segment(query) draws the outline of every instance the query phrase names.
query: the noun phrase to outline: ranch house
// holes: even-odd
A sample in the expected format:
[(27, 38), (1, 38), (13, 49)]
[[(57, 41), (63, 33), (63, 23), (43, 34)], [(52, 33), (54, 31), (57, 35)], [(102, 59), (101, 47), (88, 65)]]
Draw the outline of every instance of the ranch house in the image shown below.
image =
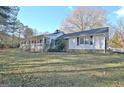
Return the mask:
[(57, 31), (53, 33), (49, 34), (41, 35), (33, 37), (27, 40), (22, 40), (20, 47), (23, 49), (29, 49), (31, 51), (36, 51), (34, 52), (42, 51), (46, 51), (50, 48), (54, 49), (56, 47), (56, 43), (57, 39), (63, 39), (65, 43), (65, 48), (64, 50), (68, 52), (74, 52), (91, 51), (96, 51), (105, 52), (107, 51), (109, 36), (109, 28), (107, 27), (103, 27), (105, 28), (99, 28), (88, 30), (77, 32), (65, 34), (61, 31)]

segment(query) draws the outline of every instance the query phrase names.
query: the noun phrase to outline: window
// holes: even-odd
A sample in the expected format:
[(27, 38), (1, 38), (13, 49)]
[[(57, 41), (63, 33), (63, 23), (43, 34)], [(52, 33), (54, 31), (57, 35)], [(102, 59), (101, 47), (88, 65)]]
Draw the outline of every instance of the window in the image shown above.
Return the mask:
[(46, 45), (47, 40), (45, 37), (44, 42)]
[(85, 36), (85, 44), (89, 44), (90, 39), (89, 38), (88, 36)]
[(40, 43), (42, 43), (42, 40), (40, 40)]
[(79, 45), (79, 37), (77, 37), (77, 45)]
[(35, 39), (35, 43), (36, 45), (36, 41)]
[(51, 46), (55, 45), (54, 44), (54, 39), (51, 39)]
[[(80, 40), (80, 44), (88, 44), (93, 45), (93, 36), (82, 36), (79, 38)], [(78, 44), (78, 39), (77, 41)]]
[(81, 37), (80, 38), (80, 44), (85, 44), (85, 37), (83, 36)]
[(90, 41), (89, 36), (84, 36), (80, 37), (80, 44), (89, 44)]
[(99, 44), (101, 49), (103, 45), (102, 39), (103, 41), (103, 38), (101, 37), (99, 37)]

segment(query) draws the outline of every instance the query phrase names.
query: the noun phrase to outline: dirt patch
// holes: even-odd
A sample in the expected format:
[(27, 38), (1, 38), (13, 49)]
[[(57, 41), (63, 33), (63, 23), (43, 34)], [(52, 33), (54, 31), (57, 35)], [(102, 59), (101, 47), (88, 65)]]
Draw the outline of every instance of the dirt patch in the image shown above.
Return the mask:
[(9, 49), (0, 49), (0, 53), (4, 53), (9, 51)]

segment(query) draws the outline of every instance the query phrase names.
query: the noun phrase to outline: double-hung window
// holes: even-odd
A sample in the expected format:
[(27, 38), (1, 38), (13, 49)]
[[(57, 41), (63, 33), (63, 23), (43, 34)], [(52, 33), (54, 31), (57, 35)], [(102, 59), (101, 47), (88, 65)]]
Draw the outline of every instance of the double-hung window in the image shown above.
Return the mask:
[(80, 44), (85, 44), (85, 38), (86, 37), (82, 36), (80, 38)]
[(80, 44), (88, 44), (92, 45), (93, 43), (92, 39), (93, 41), (93, 36), (81, 36), (80, 39)]
[(81, 36), (80, 39), (80, 44), (89, 44), (89, 36)]
[(89, 36), (85, 36), (85, 44), (89, 44), (90, 38), (89, 40)]

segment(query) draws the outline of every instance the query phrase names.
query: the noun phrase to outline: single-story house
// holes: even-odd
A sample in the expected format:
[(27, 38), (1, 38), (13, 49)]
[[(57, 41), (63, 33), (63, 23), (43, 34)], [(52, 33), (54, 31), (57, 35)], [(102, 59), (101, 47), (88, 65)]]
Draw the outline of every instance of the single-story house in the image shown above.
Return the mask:
[(109, 36), (109, 28), (107, 27), (103, 27), (105, 28), (99, 28), (83, 31), (77, 32), (66, 34), (62, 37), (65, 39), (66, 43), (66, 50), (69, 51), (82, 51), (80, 50), (85, 51), (83, 50), (92, 51), (104, 51), (106, 52), (108, 46), (107, 42), (108, 44)]
[(49, 34), (46, 34), (33, 37), (27, 40), (23, 40), (21, 43), (20, 47), (23, 49), (25, 49), (28, 45), (28, 49), (30, 49), (32, 51), (41, 51), (45, 50), (46, 51), (50, 48), (54, 49), (56, 47), (56, 43), (57, 39), (63, 39), (65, 42), (65, 49), (63, 50), (70, 51), (85, 51), (83, 50), (88, 51), (102, 51), (106, 52), (107, 51), (109, 36), (109, 28), (107, 27), (103, 27), (105, 28), (99, 28), (88, 30), (77, 32), (65, 34), (61, 31), (57, 31), (53, 33)]

